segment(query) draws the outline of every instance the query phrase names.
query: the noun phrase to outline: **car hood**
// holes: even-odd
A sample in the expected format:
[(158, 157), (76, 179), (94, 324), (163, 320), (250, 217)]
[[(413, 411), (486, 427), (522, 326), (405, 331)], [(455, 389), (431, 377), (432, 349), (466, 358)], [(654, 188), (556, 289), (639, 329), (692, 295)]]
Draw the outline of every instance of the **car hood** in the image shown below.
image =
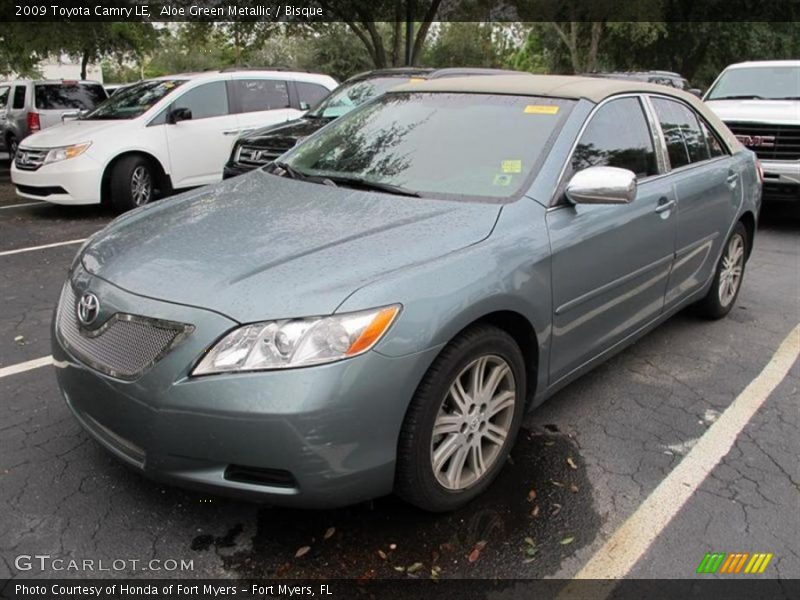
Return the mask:
[(719, 118), (726, 122), (756, 122), (782, 124), (800, 124), (800, 101), (788, 100), (754, 100), (711, 100), (706, 102), (709, 108), (716, 113)]
[(242, 145), (288, 150), (304, 138), (316, 132), (332, 120), (320, 118), (302, 118), (262, 128), (249, 134), (240, 141)]
[(120, 125), (129, 121), (68, 120), (63, 123), (51, 127), (27, 137), (22, 144), (24, 147), (37, 148), (49, 148), (63, 146), (90, 141), (96, 138), (99, 134), (103, 134), (110, 130), (118, 129)]
[(411, 198), (292, 180), (258, 171), (150, 205), (117, 219), (88, 242), (81, 259), (87, 271), (135, 294), (214, 310), (240, 322), (330, 314), (355, 290), (387, 273), (424, 262), (479, 242), (490, 234), (501, 208), (498, 204)]

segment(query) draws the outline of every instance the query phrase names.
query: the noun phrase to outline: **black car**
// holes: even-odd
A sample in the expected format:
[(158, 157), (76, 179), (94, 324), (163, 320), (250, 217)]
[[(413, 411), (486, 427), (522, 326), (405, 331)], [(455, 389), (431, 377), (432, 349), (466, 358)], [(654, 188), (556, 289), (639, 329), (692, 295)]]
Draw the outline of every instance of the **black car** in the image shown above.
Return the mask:
[(409, 67), (377, 70), (355, 75), (344, 82), (301, 118), (261, 128), (238, 139), (233, 147), (231, 155), (223, 170), (223, 178), (227, 179), (265, 165), (295, 146), (298, 142), (317, 131), (331, 121), (347, 113), (367, 101), (384, 93), (390, 89), (414, 79), (433, 79), (462, 76), (524, 73), (499, 69), (477, 68), (446, 68), (440, 69)]

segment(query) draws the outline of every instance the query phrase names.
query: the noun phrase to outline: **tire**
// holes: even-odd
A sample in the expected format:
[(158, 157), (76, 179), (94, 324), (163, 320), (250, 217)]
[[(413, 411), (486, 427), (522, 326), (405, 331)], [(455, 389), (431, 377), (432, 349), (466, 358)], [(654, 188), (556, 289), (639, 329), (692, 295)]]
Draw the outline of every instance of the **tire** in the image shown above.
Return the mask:
[(706, 296), (696, 304), (697, 311), (701, 316), (711, 319), (719, 319), (727, 315), (735, 303), (739, 293), (743, 279), (749, 246), (748, 234), (744, 225), (739, 221), (725, 244), (717, 266), (712, 284)]
[(12, 161), (15, 157), (18, 147), (18, 142), (16, 136), (12, 134), (9, 134), (6, 139), (6, 148), (8, 152), (10, 158)]
[[(513, 338), (503, 331), (490, 325), (475, 325), (460, 334), (446, 346), (425, 374), (408, 408), (399, 438), (394, 492), (410, 504), (431, 512), (451, 511), (465, 505), (483, 492), (500, 472), (514, 443), (522, 421), (525, 403), (526, 373), (523, 355)], [(496, 386), (486, 385), (485, 389), (494, 388), (494, 395), (482, 397), (476, 402), (470, 400), (474, 389), (471, 378), (475, 372), (484, 372), (484, 384), (491, 384), (493, 374), (499, 382)], [(458, 403), (452, 393), (457, 380), (461, 383), (462, 403)], [(479, 456), (484, 460), (483, 471), (479, 468)], [(434, 436), (434, 427), (438, 422), (439, 433)], [(497, 430), (505, 430), (505, 437), (498, 435)], [(436, 458), (440, 464), (438, 469), (433, 463)], [(490, 414), (494, 403), (496, 414)], [(472, 406), (465, 411), (459, 406)]]
[(125, 212), (151, 202), (155, 197), (155, 187), (156, 181), (155, 172), (150, 162), (141, 156), (128, 156), (121, 159), (114, 165), (111, 177), (110, 186), (111, 202), (116, 212)]

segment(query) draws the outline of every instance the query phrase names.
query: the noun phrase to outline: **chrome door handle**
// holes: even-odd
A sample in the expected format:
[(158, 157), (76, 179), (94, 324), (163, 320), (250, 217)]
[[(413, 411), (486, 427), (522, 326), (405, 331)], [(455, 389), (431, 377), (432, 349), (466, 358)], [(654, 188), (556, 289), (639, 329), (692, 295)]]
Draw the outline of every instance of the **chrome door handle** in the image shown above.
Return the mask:
[(655, 209), (655, 213), (661, 213), (671, 209), (675, 206), (675, 200), (670, 200), (668, 201), (659, 203)]
[(728, 185), (732, 188), (736, 187), (738, 183), (738, 175), (735, 173), (733, 173), (728, 175), (727, 180)]

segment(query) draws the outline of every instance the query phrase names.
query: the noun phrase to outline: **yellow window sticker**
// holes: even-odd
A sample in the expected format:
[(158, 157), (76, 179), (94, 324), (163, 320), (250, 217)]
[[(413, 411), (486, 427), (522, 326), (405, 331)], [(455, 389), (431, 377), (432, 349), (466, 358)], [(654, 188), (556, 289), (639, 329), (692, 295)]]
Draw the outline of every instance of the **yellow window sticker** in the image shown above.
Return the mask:
[(509, 174), (496, 174), (493, 181), (493, 185), (500, 186), (510, 186), (513, 176)]
[(522, 173), (522, 160), (503, 160), (501, 164), (501, 169), (503, 173)]
[(527, 114), (541, 114), (554, 115), (559, 112), (559, 106), (551, 105), (526, 105), (524, 112)]
[(426, 81), (426, 79), (422, 77), (411, 77), (410, 79), (409, 77), (408, 83), (420, 83)]

